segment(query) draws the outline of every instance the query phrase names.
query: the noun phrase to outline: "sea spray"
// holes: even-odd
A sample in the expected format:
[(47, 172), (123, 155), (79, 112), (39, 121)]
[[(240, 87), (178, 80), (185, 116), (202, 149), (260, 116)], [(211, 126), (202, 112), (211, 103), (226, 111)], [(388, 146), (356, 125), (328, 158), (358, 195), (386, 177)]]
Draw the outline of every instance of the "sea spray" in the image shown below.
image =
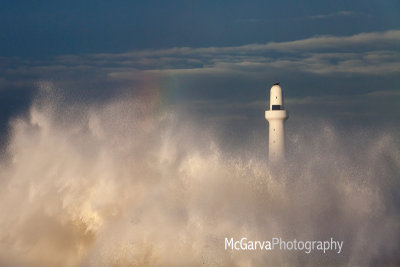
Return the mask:
[[(62, 98), (41, 95), (33, 104), (28, 117), (17, 118), (11, 124), (9, 142), (0, 166), (1, 181), (0, 198), (0, 265), (13, 266), (100, 266), (184, 265), (277, 265), (302, 263), (308, 265), (325, 263), (332, 264), (367, 265), (396, 259), (399, 248), (399, 181), (400, 165), (398, 135), (390, 132), (375, 133), (375, 138), (366, 138), (362, 146), (356, 145), (360, 137), (343, 139), (332, 125), (316, 125), (313, 131), (300, 130), (289, 134), (287, 166), (279, 172), (270, 172), (266, 157), (245, 149), (240, 153), (233, 153), (221, 146), (210, 128), (206, 129), (191, 118), (171, 110), (156, 110), (139, 98), (117, 98), (104, 103), (90, 104), (63, 104)], [(254, 240), (267, 240), (277, 236), (289, 240), (342, 240), (345, 244), (340, 254), (315, 252), (308, 254), (294, 251), (254, 252), (227, 252), (224, 247), (225, 237), (240, 238), (244, 236)]]

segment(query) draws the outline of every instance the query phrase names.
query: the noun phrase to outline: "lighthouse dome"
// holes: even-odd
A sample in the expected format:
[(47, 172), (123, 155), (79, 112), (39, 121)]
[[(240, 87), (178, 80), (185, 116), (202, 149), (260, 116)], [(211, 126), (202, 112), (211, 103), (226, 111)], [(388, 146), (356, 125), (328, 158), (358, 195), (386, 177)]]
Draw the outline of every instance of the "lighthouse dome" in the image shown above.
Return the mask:
[(282, 90), (280, 86), (278, 85), (274, 85), (271, 87), (270, 94), (270, 110), (280, 110), (284, 109), (283, 104), (283, 99)]

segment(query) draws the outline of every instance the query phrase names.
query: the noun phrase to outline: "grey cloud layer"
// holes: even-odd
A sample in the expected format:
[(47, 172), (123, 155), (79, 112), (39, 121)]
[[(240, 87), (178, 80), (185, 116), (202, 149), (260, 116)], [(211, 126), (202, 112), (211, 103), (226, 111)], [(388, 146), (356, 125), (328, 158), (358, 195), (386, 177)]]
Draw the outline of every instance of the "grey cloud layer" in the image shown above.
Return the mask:
[(148, 71), (162, 75), (204, 73), (228, 70), (230, 72), (262, 72), (273, 69), (285, 71), (307, 72), (320, 75), (349, 73), (367, 75), (380, 75), (395, 74), (400, 72), (400, 53), (398, 47), (400, 40), (400, 29), (383, 32), (363, 33), (350, 36), (339, 37), (335, 36), (318, 36), (305, 39), (286, 42), (272, 42), (264, 44), (251, 44), (233, 47), (212, 47), (200, 48), (178, 47), (169, 49), (134, 51), (125, 53), (113, 54), (64, 55), (45, 61), (33, 61), (10, 59), (2, 60), (3, 64), (0, 66), (4, 74), (0, 79), (2, 87), (23, 82), (19, 77), (30, 78), (48, 74), (59, 73), (77, 72), (102, 73), (114, 78), (127, 78), (135, 72)]
[[(111, 72), (111, 76), (116, 77), (115, 73), (129, 73), (138, 70), (157, 70), (168, 71), (174, 74), (180, 73), (182, 74), (212, 72), (224, 69), (237, 70), (249, 72), (262, 71), (273, 68), (288, 71), (310, 72), (317, 74), (329, 74), (348, 73), (372, 75), (379, 75), (392, 74), (400, 72), (400, 55), (398, 47), (400, 40), (400, 31), (395, 30), (386, 32), (370, 33), (363, 33), (347, 37), (319, 36), (306, 39), (287, 42), (260, 44), (253, 44), (234, 47), (184, 48), (174, 48), (162, 50), (150, 50), (119, 54), (102, 54), (90, 55), (83, 59), (79, 58), (90, 65), (111, 65), (118, 67)], [(66, 62), (69, 58), (63, 57), (59, 60)], [(125, 75), (117, 75), (121, 77)]]

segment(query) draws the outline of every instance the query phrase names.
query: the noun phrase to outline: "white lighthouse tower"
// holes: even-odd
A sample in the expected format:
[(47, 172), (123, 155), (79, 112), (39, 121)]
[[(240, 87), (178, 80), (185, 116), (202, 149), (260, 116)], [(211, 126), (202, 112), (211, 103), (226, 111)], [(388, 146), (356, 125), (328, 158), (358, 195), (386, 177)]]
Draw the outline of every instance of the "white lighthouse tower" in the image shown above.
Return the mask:
[(271, 87), (270, 94), (270, 109), (265, 111), (265, 117), (269, 124), (269, 158), (270, 162), (276, 162), (282, 160), (284, 157), (285, 148), (284, 135), (284, 121), (288, 118), (288, 114), (284, 108), (282, 90), (278, 82)]

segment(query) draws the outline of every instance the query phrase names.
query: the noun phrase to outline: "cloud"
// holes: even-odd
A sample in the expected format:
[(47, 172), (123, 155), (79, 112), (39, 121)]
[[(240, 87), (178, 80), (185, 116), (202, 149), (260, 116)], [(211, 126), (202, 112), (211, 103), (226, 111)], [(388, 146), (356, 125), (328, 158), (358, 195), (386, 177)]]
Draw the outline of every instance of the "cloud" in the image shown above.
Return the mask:
[(396, 42), (397, 44), (400, 40), (400, 30), (391, 30), (389, 31), (383, 32), (361, 33), (350, 36), (339, 37), (333, 36), (318, 36), (305, 39), (279, 43), (275, 42), (266, 44), (267, 47), (272, 50), (292, 52), (293, 51), (310, 51), (324, 49), (330, 49), (337, 50), (342, 48), (349, 49), (368, 49), (372, 50), (379, 49), (386, 47), (397, 50)]
[(264, 44), (253, 44), (231, 47), (208, 47), (200, 48), (178, 47), (167, 49), (134, 51), (115, 54), (91, 54), (80, 56), (61, 56), (54, 59), (53, 68), (62, 64), (70, 68), (101, 68), (108, 72), (110, 77), (124, 76), (116, 74), (140, 70), (174, 74), (203, 73), (209, 71), (218, 71), (222, 69), (241, 70), (263, 70), (271, 68), (284, 68), (289, 71), (293, 70), (303, 72), (310, 72), (323, 75), (328, 74), (349, 73), (370, 75), (379, 75), (399, 73), (400, 54), (396, 46), (400, 41), (400, 30), (392, 30), (383, 32), (361, 33), (349, 36), (317, 36), (305, 39), (285, 42), (272, 42)]
[(325, 14), (315, 15), (307, 17), (309, 19), (328, 19), (338, 17), (348, 17), (357, 15), (353, 12), (349, 11), (344, 11), (344, 10), (342, 11), (335, 12), (333, 13)]
[(329, 75), (342, 74), (348, 75), (348, 74), (371, 75), (387, 75), (399, 73), (400, 69), (400, 54), (392, 51), (373, 51), (375, 52), (355, 53), (313, 53), (307, 54), (307, 56), (303, 58), (287, 59), (282, 59), (271, 63), (272, 66), (287, 69), (296, 69), (303, 72), (311, 72), (317, 74), (325, 74)]
[(281, 53), (308, 52), (327, 50), (331, 52), (337, 52), (341, 49), (350, 50), (354, 52), (361, 50), (373, 51), (380, 50), (393, 50), (397, 51), (397, 45), (400, 41), (400, 30), (391, 30), (383, 32), (361, 33), (349, 36), (317, 36), (304, 39), (285, 42), (271, 42), (264, 44), (249, 44), (240, 46), (226, 47), (204, 47), (200, 48), (178, 47), (166, 49), (133, 51), (124, 53), (107, 54), (109, 53), (89, 54), (81, 56), (69, 55), (56, 57), (53, 61), (68, 65), (79, 65), (106, 66), (115, 65), (120, 66), (135, 65), (144, 68), (165, 67), (178, 65), (180, 63), (186, 64), (183, 68), (190, 67), (190, 64), (200, 64), (205, 65), (217, 62), (231, 61), (242, 62), (247, 59), (258, 59), (266, 52), (272, 53), (277, 52)]

